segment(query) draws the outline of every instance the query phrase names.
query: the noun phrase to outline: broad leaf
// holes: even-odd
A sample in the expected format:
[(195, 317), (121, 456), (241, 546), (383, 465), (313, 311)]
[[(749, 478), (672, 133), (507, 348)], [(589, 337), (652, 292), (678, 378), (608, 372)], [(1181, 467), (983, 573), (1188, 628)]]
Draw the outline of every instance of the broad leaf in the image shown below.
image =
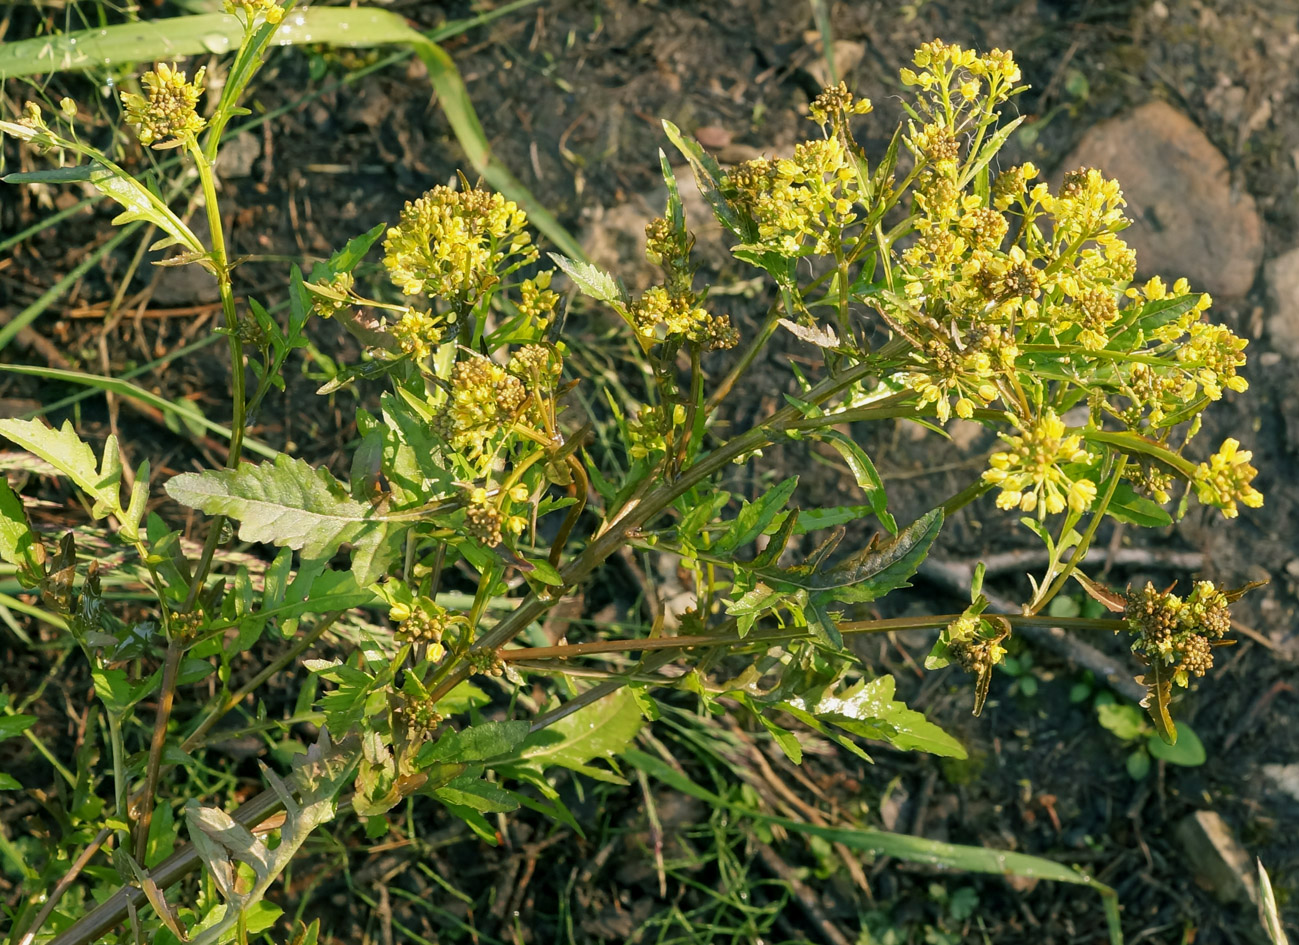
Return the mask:
[(388, 521), (369, 505), (352, 499), (345, 488), (324, 468), (314, 469), (303, 460), (281, 454), (271, 463), (241, 465), (238, 469), (180, 474), (165, 483), (167, 494), (179, 503), (212, 515), (223, 515), (240, 522), (239, 536), (245, 541), (270, 543), (300, 551), (306, 559), (327, 559), (346, 541), (355, 544), (354, 567), (358, 584), (364, 586), (377, 580), (385, 568), (391, 529)]
[(635, 697), (624, 687), (528, 737), (515, 755), (511, 766), (540, 770), (557, 765), (607, 780), (614, 780), (603, 770), (590, 766), (591, 760), (610, 759), (626, 749), (641, 729), (644, 720)]
[(530, 727), (528, 721), (514, 721), (486, 722), (470, 725), (458, 732), (449, 731), (436, 742), (422, 746), (417, 757), (417, 766), (424, 767), (436, 762), (451, 763), (478, 762), (509, 755), (517, 749), (528, 736)]
[(3, 419), (0, 423), (0, 433), (19, 446), (44, 460), (68, 477), (94, 501), (96, 518), (120, 511), (120, 484), (122, 471), (116, 438), (110, 434), (105, 443), (102, 463), (97, 464), (93, 450), (79, 438), (69, 420), (56, 430), (37, 420)]
[(712, 546), (711, 551), (719, 555), (727, 554), (747, 544), (764, 532), (792, 495), (798, 483), (798, 476), (786, 479), (768, 491), (753, 503), (745, 503), (728, 529)]
[(18, 568), (32, 580), (38, 580), (43, 574), (44, 549), (39, 543), (29, 525), (22, 502), (9, 486), (7, 479), (0, 475), (0, 559)]

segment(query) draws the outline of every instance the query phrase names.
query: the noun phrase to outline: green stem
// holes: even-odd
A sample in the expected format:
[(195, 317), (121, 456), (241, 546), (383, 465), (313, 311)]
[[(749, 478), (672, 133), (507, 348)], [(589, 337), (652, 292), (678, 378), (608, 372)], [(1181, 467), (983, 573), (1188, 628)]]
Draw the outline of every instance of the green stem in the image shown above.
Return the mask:
[(780, 308), (773, 305), (769, 311), (767, 317), (758, 333), (745, 348), (740, 357), (710, 395), (706, 403), (706, 410), (710, 416), (714, 411), (729, 394), (737, 382), (749, 368), (777, 328), (781, 314)]
[(1033, 614), (1038, 614), (1063, 587), (1078, 565), (1083, 559), (1112, 499), (1125, 467), (1127, 459), (1126, 455), (1120, 454), (1106, 492), (1094, 511), (1087, 529), (1061, 573), (1041, 598), (1033, 602), (1029, 612)]

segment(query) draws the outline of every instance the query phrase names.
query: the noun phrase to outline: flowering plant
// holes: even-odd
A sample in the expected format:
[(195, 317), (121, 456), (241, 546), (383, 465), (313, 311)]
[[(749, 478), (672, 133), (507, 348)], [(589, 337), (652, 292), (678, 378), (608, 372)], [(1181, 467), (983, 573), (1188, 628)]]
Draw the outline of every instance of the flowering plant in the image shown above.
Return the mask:
[[(469, 182), (433, 189), (305, 275), (293, 269), (285, 324), (252, 299), (237, 305), (216, 196), (216, 157), (225, 125), (284, 12), (269, 0), (226, 0), (247, 34), (212, 114), (199, 115), (204, 77), (159, 64), (122, 103), (142, 146), (182, 149), (197, 175), (209, 226), (205, 243), (152, 187), (57, 125), (35, 106), (0, 131), (85, 162), (87, 180), (127, 208), (120, 219), (146, 219), (218, 282), (235, 379), (228, 467), (172, 476), (162, 488), (175, 503), (213, 516), (201, 554), (189, 558), (165, 518), (145, 511), (153, 489), (145, 462), (124, 502), (117, 442), (109, 436), (99, 456), (71, 428), (0, 419), (0, 433), (73, 481), (136, 557), (133, 573), (157, 599), (157, 628), (118, 617), (100, 596), (101, 570), (80, 558), (72, 532), (52, 551), (0, 479), (0, 553), (59, 619), (88, 662), (111, 729), (114, 808), (104, 827), (129, 885), (54, 939), (87, 942), (147, 896), (172, 935), (210, 943), (242, 924), (312, 830), (336, 816), (341, 791), (374, 836), (386, 829), (385, 812), (415, 794), (435, 800), (492, 843), (489, 815), (525, 805), (571, 821), (546, 765), (600, 774), (594, 760), (650, 765), (629, 746), (663, 690), (691, 690), (709, 709), (747, 712), (795, 762), (803, 752), (789, 725), (802, 725), (864, 757), (858, 738), (963, 757), (961, 743), (893, 697), (891, 677), (863, 678), (844, 635), (913, 629), (941, 631), (927, 665), (955, 663), (976, 675), (976, 713), (1009, 634), (1032, 623), (1072, 576), (1122, 616), (1074, 623), (1131, 635), (1158, 731), (1171, 742), (1170, 691), (1209, 669), (1237, 594), (1200, 581), (1185, 599), (1150, 587), (1120, 595), (1090, 581), (1080, 566), (1102, 520), (1165, 525), (1194, 497), (1231, 517), (1262, 502), (1249, 454), (1230, 438), (1204, 462), (1189, 457), (1205, 409), (1226, 390), (1243, 391), (1244, 341), (1205, 317), (1211, 302), (1184, 279), (1136, 284), (1119, 187), (1092, 168), (1070, 172), (1054, 194), (1030, 163), (992, 174), (995, 157), (1019, 121), (1003, 122), (999, 109), (1023, 87), (1012, 55), (927, 42), (903, 74), (909, 119), (874, 161), (856, 141), (852, 124), (872, 110), (841, 84), (823, 91), (810, 108), (821, 137), (724, 171), (696, 142), (664, 123), (742, 261), (770, 276), (779, 297), (748, 340), (699, 286), (674, 170), (662, 159), (668, 207), (647, 229), (647, 253), (663, 280), (636, 296), (590, 262), (539, 251), (515, 203)], [(267, 769), (268, 790), (233, 813), (189, 802), (187, 866), (201, 861), (214, 881), (174, 911), (159, 892), (184, 871), (153, 858), (151, 822), (166, 750), (200, 751), (223, 716), (338, 630), (328, 656), (302, 661), (310, 680), (301, 712), (324, 729), (286, 782)], [(907, 585), (950, 515), (995, 489), (998, 509), (1018, 512), (1049, 548), (1049, 564), (1020, 613), (991, 614), (977, 581), (964, 614), (853, 621), (851, 610)], [(320, 318), (340, 321), (365, 350), (321, 389), (383, 390), (355, 411), (357, 437), (349, 468), (335, 472), (283, 453), (261, 464), (242, 461), (244, 427)], [(900, 527), (869, 455), (840, 428), (851, 422), (904, 419), (940, 428), (955, 416), (995, 429), (1005, 444), (965, 489)], [(679, 557), (692, 605), (677, 613), (652, 600), (652, 632), (522, 646), (519, 640), (627, 548)], [(643, 388), (632, 412), (611, 399), (610, 431), (598, 449), (575, 394), (592, 383), (566, 332), (562, 282), (623, 321)], [(868, 502), (860, 506), (802, 509), (794, 476), (747, 500), (721, 490), (721, 473), (788, 439), (823, 440), (843, 456)], [(754, 360), (782, 328), (820, 356), (818, 376), (798, 376), (785, 405), (743, 431), (716, 423)], [(137, 703), (159, 693), (146, 760), (135, 770), (124, 761)], [(259, 573), (222, 555), (229, 521), (243, 540), (280, 549)], [(219, 683), (210, 702), (175, 726), (176, 694), (213, 671)], [(580, 717), (602, 737), (539, 753), (565, 721)], [(241, 686), (241, 656), (263, 641), (288, 647)], [(873, 519), (888, 535), (839, 554), (852, 522)], [(273, 849), (247, 831), (279, 808), (286, 812)], [(362, 262), (380, 240), (386, 281), (367, 289)], [(802, 560), (789, 561), (792, 538), (818, 530), (829, 536)], [(258, 722), (289, 738), (290, 720)]]

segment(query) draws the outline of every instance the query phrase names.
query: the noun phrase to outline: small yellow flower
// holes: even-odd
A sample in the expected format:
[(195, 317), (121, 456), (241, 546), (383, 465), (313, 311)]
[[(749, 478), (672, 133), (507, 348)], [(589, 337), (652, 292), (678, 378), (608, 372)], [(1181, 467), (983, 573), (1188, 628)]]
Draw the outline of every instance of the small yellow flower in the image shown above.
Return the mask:
[(1239, 513), (1237, 502), (1253, 509), (1260, 507), (1264, 504), (1264, 495), (1251, 484), (1257, 473), (1257, 469), (1251, 465), (1252, 451), (1239, 449), (1240, 443), (1234, 438), (1226, 438), (1218, 451), (1205, 462), (1199, 464), (1193, 480), (1200, 501), (1221, 508), (1225, 518), (1236, 518)]
[(1088, 462), (1093, 458), (1082, 446), (1080, 435), (1066, 435), (1064, 422), (1048, 408), (1033, 426), (1016, 436), (1001, 435), (1011, 449), (991, 454), (988, 468), (981, 477), (1001, 490), (996, 502), (999, 508), (1036, 512), (1039, 518), (1064, 511), (1066, 507), (1078, 513), (1090, 508), (1097, 494), (1095, 483), (1085, 479), (1073, 479), (1061, 468), (1061, 464)]

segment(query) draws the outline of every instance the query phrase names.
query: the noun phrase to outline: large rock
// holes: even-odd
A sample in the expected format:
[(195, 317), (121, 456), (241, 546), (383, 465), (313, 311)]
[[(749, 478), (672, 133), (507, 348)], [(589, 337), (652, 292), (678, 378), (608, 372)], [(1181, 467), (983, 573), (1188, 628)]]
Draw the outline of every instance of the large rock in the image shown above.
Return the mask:
[(1269, 312), (1266, 323), (1268, 340), (1277, 352), (1291, 358), (1299, 358), (1299, 246), (1270, 260), (1264, 268), (1269, 300)]
[(1127, 212), (1134, 222), (1121, 236), (1136, 250), (1140, 275), (1162, 275), (1168, 282), (1185, 275), (1193, 286), (1225, 300), (1245, 295), (1252, 285), (1263, 253), (1263, 224), (1250, 194), (1233, 189), (1226, 159), (1189, 118), (1165, 102), (1155, 101), (1091, 129), (1063, 165), (1063, 171), (1090, 165), (1119, 181), (1128, 202)]

